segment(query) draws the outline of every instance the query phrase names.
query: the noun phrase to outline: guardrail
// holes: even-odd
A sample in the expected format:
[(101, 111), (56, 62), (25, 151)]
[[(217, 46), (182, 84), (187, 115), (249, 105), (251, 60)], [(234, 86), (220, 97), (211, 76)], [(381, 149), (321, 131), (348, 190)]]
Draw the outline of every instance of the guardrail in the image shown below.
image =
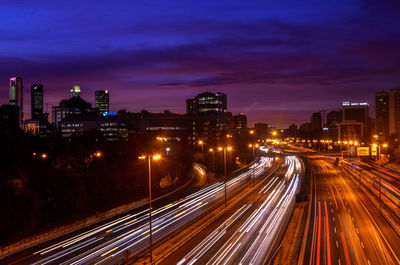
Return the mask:
[[(348, 165), (343, 166), (345, 167), (341, 167), (347, 172), (348, 172), (351, 177), (353, 182), (358, 182), (365, 190), (365, 194), (369, 197), (371, 201), (375, 206), (382, 214), (384, 217), (396, 232), (400, 236), (400, 232), (397, 225), (393, 223), (392, 217), (399, 225), (400, 223), (400, 216), (393, 211), (385, 202), (381, 201), (375, 193), (374, 191), (363, 182), (361, 180), (359, 174), (361, 173), (355, 169), (354, 169)], [(387, 196), (386, 192), (382, 189), (382, 195), (387, 197), (389, 201), (390, 200)], [(382, 211), (381, 207), (383, 207), (387, 212), (390, 216), (387, 216), (384, 211)], [(374, 185), (372, 181), (371, 184), (375, 189), (377, 189)]]
[(308, 233), (309, 235), (310, 220), (312, 204), (312, 198), (313, 198), (312, 194), (314, 190), (314, 185), (315, 185), (313, 176), (311, 173), (311, 169), (309, 165), (310, 164), (308, 164), (310, 175), (310, 177), (309, 175), (311, 185), (310, 190), (308, 196), (308, 206), (307, 217), (306, 226), (303, 235), (302, 243), (300, 251), (299, 259), (297, 264), (299, 265), (303, 265), (304, 263), (304, 258), (306, 250), (307, 239)]

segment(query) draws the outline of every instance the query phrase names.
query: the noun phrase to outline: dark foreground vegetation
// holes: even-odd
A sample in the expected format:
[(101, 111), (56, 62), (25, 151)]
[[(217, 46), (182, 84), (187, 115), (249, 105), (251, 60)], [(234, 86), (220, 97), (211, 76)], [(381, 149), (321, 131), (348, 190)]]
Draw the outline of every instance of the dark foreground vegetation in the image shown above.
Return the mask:
[[(102, 140), (100, 135), (93, 132), (68, 140), (57, 137), (44, 139), (17, 131), (9, 131), (1, 130), (0, 137), (0, 242), (3, 245), (54, 226), (71, 222), (111, 208), (143, 198), (147, 196), (147, 180), (148, 174), (146, 161), (137, 159), (139, 155), (159, 152), (165, 149), (166, 143), (160, 143), (146, 136), (137, 136), (127, 141), (106, 142)], [(153, 163), (152, 168), (153, 174), (152, 185), (155, 196), (173, 189), (188, 180), (192, 166), (194, 154), (192, 146), (181, 143), (168, 143), (170, 150), (167, 156), (164, 151), (162, 160)], [(165, 183), (160, 186), (161, 177), (167, 179)]]

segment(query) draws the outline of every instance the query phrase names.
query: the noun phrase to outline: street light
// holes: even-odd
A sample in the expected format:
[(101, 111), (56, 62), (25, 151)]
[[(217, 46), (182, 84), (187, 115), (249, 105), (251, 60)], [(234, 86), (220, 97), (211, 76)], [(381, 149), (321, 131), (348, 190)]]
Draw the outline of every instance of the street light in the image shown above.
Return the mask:
[(218, 147), (218, 151), (223, 151), (224, 163), (224, 184), (225, 200), (225, 209), (226, 211), (227, 203), (227, 199), (226, 182), (227, 177), (226, 168), (226, 155), (227, 151), (231, 151), (232, 149), (233, 148), (229, 146), (227, 147)]
[(212, 153), (212, 163), (213, 171), (215, 174), (215, 152), (213, 148), (211, 148), (210, 147), (209, 152)]
[(156, 161), (157, 160), (161, 159), (161, 156), (157, 154), (152, 156), (150, 155), (144, 155), (137, 157), (140, 159), (145, 160), (147, 157), (148, 163), (148, 181), (149, 187), (148, 185), (149, 193), (149, 221), (150, 247), (149, 245), (150, 251), (150, 263), (152, 263), (152, 208), (151, 204), (152, 200), (151, 183), (151, 161), (152, 159)]
[(202, 154), (204, 151), (204, 143), (201, 139), (200, 141), (199, 139), (198, 144), (201, 145), (202, 149)]
[(252, 148), (252, 152), (253, 162), (255, 158), (255, 148), (257, 148), (260, 146), (257, 144), (249, 144), (248, 147), (251, 148)]

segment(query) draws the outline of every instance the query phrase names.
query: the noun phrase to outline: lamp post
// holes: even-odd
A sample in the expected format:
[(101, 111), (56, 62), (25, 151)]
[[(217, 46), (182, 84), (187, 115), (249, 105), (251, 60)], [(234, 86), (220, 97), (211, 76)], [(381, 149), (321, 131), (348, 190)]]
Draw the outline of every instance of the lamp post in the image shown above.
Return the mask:
[(226, 181), (227, 177), (226, 162), (226, 157), (227, 151), (231, 151), (232, 149), (233, 148), (229, 146), (227, 147), (218, 147), (218, 151), (223, 151), (223, 155), (224, 169), (224, 185), (225, 201), (225, 209), (226, 211), (227, 203), (227, 198)]
[[(45, 153), (42, 153), (40, 156), (41, 159), (44, 160), (50, 159), (51, 161), (52, 168), (54, 168), (55, 164), (54, 159), (51, 157), (47, 155), (49, 154)], [(33, 156), (35, 156), (38, 154), (34, 153), (33, 152)]]
[[(255, 158), (255, 148), (257, 148), (260, 146), (257, 144), (249, 144), (249, 148), (252, 148), (253, 160), (254, 162)], [(254, 164), (252, 169), (253, 181), (253, 186), (255, 186), (255, 179)]]
[(148, 160), (148, 179), (149, 199), (149, 234), (150, 244), (149, 248), (150, 254), (150, 263), (152, 263), (152, 218), (152, 208), (151, 204), (152, 200), (151, 183), (151, 160), (158, 160), (162, 157), (159, 155), (152, 155), (154, 156), (148, 155), (143, 155), (138, 158), (143, 160), (146, 159)]
[(209, 152), (212, 153), (212, 166), (214, 174), (215, 174), (215, 152), (213, 148), (211, 148), (210, 147)]
[(199, 139), (198, 144), (201, 145), (202, 151), (203, 154), (204, 152), (204, 143), (201, 139), (200, 141)]

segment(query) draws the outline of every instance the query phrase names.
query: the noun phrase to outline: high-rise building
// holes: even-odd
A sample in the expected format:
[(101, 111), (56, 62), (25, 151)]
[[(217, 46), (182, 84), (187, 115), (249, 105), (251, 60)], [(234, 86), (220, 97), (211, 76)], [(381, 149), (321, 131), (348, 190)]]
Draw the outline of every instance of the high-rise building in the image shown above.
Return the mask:
[(327, 114), (327, 121), (326, 125), (328, 130), (327, 134), (328, 137), (333, 139), (337, 139), (338, 135), (338, 127), (340, 122), (341, 124), (342, 120), (342, 111), (340, 110), (336, 111), (331, 111), (328, 113)]
[(313, 128), (313, 130), (321, 130), (322, 128), (322, 116), (320, 112), (314, 112), (312, 115), (311, 119), (311, 123)]
[(85, 113), (92, 112), (92, 105), (84, 100), (79, 96), (74, 96), (67, 100), (62, 100), (59, 105), (60, 106), (56, 106), (52, 107), (52, 113), (53, 125), (57, 127), (62, 120), (64, 118), (70, 116), (77, 116), (81, 115)]
[(339, 140), (360, 140), (363, 138), (368, 138), (368, 128), (369, 114), (368, 116), (369, 107), (368, 103), (357, 103), (343, 102), (342, 117), (342, 121), (339, 125)]
[(196, 99), (192, 98), (194, 99), (186, 99), (186, 113), (189, 114), (197, 114), (197, 106), (196, 101), (197, 103)]
[(219, 92), (215, 93), (207, 92), (199, 94), (193, 99), (186, 99), (187, 107), (187, 114), (219, 114), (227, 112), (227, 98), (226, 94)]
[(81, 92), (80, 86), (81, 85), (78, 84), (74, 85), (70, 91), (70, 95), (71, 99), (73, 97), (79, 97)]
[(107, 90), (98, 90), (96, 91), (95, 92), (95, 107), (97, 108), (100, 113), (105, 113), (109, 112), (109, 91)]
[(327, 124), (328, 129), (332, 129), (336, 128), (337, 130), (338, 125), (342, 120), (342, 111), (340, 110), (336, 111), (331, 111), (328, 113), (327, 114)]
[(383, 92), (377, 92), (375, 96), (375, 108), (376, 118), (375, 122), (376, 134), (384, 139), (388, 139), (389, 135), (390, 126), (389, 113), (389, 93), (387, 92), (381, 91)]
[(255, 136), (257, 140), (266, 140), (268, 138), (268, 134), (269, 130), (268, 124), (264, 123), (255, 123)]
[(234, 116), (234, 118), (235, 128), (239, 130), (248, 128), (247, 127), (247, 116), (243, 113), (239, 113), (239, 114)]
[(9, 100), (10, 104), (18, 107), (19, 111), (19, 122), (21, 129), (23, 126), (23, 91), (22, 78), (20, 77), (12, 77), (11, 79), (10, 77), (9, 88)]
[(390, 89), (389, 92), (389, 122), (390, 126), (389, 129), (389, 133), (390, 135), (395, 134), (399, 134), (400, 132), (400, 89)]
[(31, 87), (31, 118), (34, 119), (38, 119), (42, 118), (43, 114), (43, 85), (41, 84), (33, 84)]

